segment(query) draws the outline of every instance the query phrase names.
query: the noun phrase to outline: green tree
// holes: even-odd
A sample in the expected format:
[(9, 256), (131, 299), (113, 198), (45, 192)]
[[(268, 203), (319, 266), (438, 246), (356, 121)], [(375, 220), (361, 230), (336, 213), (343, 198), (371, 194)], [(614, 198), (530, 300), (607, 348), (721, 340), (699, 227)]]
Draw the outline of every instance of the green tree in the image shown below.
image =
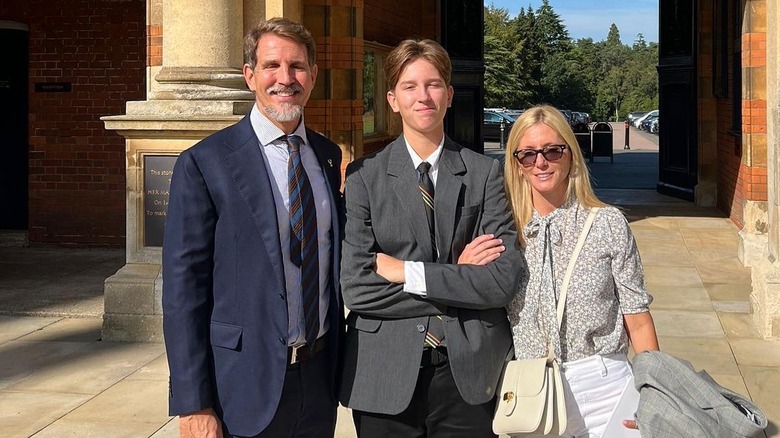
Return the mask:
[(638, 34), (632, 46), (622, 44), (617, 24), (610, 25), (606, 40), (595, 42), (590, 38), (572, 41), (564, 24), (548, 0), (543, 0), (541, 6), (535, 10), (529, 5), (512, 18), (506, 10), (490, 6), (485, 8), (485, 105), (522, 108), (544, 102), (561, 108), (590, 112), (595, 119), (622, 118), (628, 111), (656, 109), (658, 102), (658, 89), (656, 67), (658, 59), (658, 44), (653, 42), (648, 43), (642, 34)]
[(485, 37), (484, 43), (485, 47), (485, 69), (484, 84), (485, 92), (484, 103), (486, 107), (515, 107), (521, 100), (522, 93), (521, 84), (517, 79), (512, 54), (499, 39), (494, 36), (490, 35)]
[(487, 107), (513, 107), (519, 105), (522, 101), (523, 91), (528, 86), (528, 82), (523, 80), (523, 70), (518, 64), (518, 51), (522, 49), (522, 44), (519, 40), (513, 22), (510, 18), (507, 10), (490, 6), (485, 8), (485, 30), (484, 47), (485, 69), (484, 87), (485, 91), (484, 102)]
[(570, 44), (570, 40), (568, 32), (559, 15), (553, 9), (548, 0), (543, 0), (542, 5), (536, 10), (536, 29), (542, 44), (542, 53), (546, 55), (553, 53), (568, 51)]
[(621, 45), (620, 34), (618, 28), (615, 23), (612, 23), (610, 27), (606, 42), (608, 46), (614, 46)]

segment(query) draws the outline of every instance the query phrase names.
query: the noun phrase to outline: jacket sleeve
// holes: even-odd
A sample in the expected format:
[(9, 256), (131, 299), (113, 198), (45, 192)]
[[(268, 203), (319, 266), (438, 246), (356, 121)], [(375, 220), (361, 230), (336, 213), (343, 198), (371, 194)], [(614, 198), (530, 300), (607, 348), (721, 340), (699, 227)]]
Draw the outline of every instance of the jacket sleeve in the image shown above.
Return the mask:
[(503, 178), (501, 174), (498, 161), (493, 161), (485, 184), (483, 206), (483, 213), (479, 227), (479, 234), (493, 234), (502, 240), (506, 249), (497, 260), (485, 266), (429, 263), (425, 263), (425, 273), (427, 292), (427, 300), (450, 306), (482, 310), (490, 308), (505, 307), (516, 295), (521, 274), (527, 269), (518, 241), (513, 220), (503, 188)]
[(207, 408), (212, 406), (213, 393), (209, 352), (209, 328), (210, 312), (213, 305), (212, 283), (213, 263), (213, 244), (217, 213), (200, 169), (191, 152), (185, 150), (177, 160), (172, 177), (163, 246), (163, 292), (162, 296), (164, 337), (170, 372), (169, 415), (185, 414)]
[(389, 282), (375, 272), (375, 260), (378, 246), (373, 231), (369, 193), (366, 183), (356, 165), (353, 163), (348, 166), (345, 189), (346, 215), (345, 236), (342, 250), (341, 281), (343, 298), (347, 308), (365, 316), (388, 318), (403, 318), (432, 315), (439, 315), (445, 313), (446, 307), (403, 291), (403, 285)]

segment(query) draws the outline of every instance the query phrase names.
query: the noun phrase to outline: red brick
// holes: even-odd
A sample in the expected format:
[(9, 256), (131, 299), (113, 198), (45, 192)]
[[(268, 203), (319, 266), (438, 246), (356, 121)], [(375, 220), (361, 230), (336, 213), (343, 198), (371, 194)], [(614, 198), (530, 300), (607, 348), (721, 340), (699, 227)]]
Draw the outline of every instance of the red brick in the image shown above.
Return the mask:
[[(126, 101), (145, 99), (146, 16), (145, 1), (103, 2), (76, 0), (65, 0), (40, 7), (37, 2), (4, 2), (0, 8), (0, 17), (25, 24), (29, 27), (29, 160), (29, 238), (32, 244), (103, 245), (123, 245), (125, 231), (124, 214), (117, 215), (116, 211), (124, 212), (124, 139), (116, 133), (105, 131), (100, 116), (123, 114)], [(71, 93), (34, 93), (34, 83), (47, 82), (71, 82)], [(120, 175), (121, 182), (104, 180), (108, 175)], [(150, 26), (150, 30), (159, 39), (159, 33)], [(90, 187), (80, 187), (85, 181), (90, 183)]]

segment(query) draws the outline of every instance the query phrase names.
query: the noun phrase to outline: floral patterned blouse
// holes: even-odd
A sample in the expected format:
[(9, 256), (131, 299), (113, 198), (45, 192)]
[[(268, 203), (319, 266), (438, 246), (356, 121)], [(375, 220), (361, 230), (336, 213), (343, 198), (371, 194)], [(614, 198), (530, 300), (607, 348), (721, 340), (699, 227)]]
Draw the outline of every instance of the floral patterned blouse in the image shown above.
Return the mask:
[(552, 334), (552, 344), (556, 355), (563, 363), (595, 355), (625, 354), (628, 350), (628, 339), (623, 323), (622, 315), (646, 312), (653, 298), (646, 290), (643, 270), (637, 246), (624, 215), (615, 207), (604, 207), (598, 211), (575, 266), (569, 285), (563, 321), (559, 333), (556, 318), (556, 302), (569, 260), (589, 212), (587, 208), (571, 200), (543, 218), (534, 210), (532, 219), (523, 229), (526, 240), (526, 256), (528, 268), (521, 279), (519, 292), (507, 309), (512, 329), (516, 358), (521, 359), (547, 356), (548, 333)]

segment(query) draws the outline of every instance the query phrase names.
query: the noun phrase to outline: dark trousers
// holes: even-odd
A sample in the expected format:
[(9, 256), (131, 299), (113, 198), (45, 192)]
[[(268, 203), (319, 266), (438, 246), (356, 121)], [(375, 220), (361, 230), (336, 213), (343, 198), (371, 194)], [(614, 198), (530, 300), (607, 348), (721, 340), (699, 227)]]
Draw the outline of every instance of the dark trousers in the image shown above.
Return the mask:
[(406, 438), (495, 438), (491, 428), (494, 411), (495, 399), (481, 405), (471, 405), (465, 402), (459, 393), (451, 373), (449, 363), (428, 364), (424, 355), (414, 393), (409, 406), (399, 415), (389, 415), (353, 410), (353, 415), (358, 437), (365, 438), (380, 438), (385, 437)]
[[(327, 351), (321, 351), (309, 360), (292, 365), (288, 365), (281, 397), (275, 416), (269, 425), (258, 435), (253, 438), (314, 438), (333, 437), (335, 432), (337, 405), (332, 388), (331, 367), (329, 363)], [(239, 437), (225, 433), (225, 437)]]

